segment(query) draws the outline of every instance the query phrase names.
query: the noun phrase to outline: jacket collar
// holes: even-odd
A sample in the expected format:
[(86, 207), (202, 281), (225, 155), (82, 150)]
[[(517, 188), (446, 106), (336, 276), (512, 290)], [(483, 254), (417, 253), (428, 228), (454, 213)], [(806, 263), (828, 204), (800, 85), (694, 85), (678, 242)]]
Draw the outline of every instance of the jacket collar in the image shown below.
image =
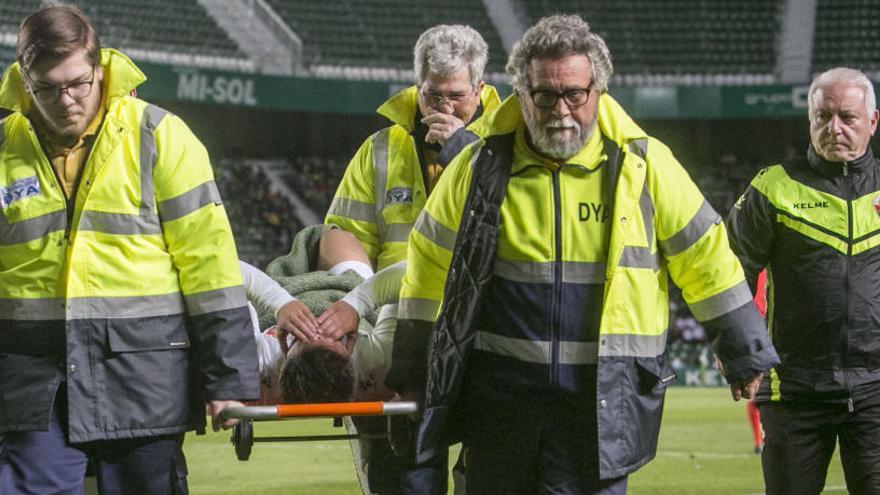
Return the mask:
[[(418, 102), (418, 87), (413, 85), (392, 96), (377, 109), (377, 113), (387, 118), (394, 123), (400, 125), (410, 134), (414, 131), (419, 113)], [(500, 99), (496, 90), (493, 86), (484, 83), (480, 96), (483, 115), (499, 107)]]
[[(116, 98), (130, 94), (136, 87), (145, 81), (146, 77), (128, 57), (120, 52), (113, 49), (101, 49), (101, 63), (104, 73), (102, 87), (108, 103)], [(21, 112), (27, 115), (31, 106), (31, 99), (24, 86), (24, 79), (17, 61), (7, 68), (0, 80), (0, 108)]]
[(869, 146), (864, 154), (860, 157), (854, 160), (846, 162), (832, 162), (825, 159), (819, 155), (811, 144), (808, 149), (807, 154), (808, 161), (811, 167), (826, 176), (841, 176), (864, 172), (869, 168), (873, 166), (875, 161), (871, 147)]

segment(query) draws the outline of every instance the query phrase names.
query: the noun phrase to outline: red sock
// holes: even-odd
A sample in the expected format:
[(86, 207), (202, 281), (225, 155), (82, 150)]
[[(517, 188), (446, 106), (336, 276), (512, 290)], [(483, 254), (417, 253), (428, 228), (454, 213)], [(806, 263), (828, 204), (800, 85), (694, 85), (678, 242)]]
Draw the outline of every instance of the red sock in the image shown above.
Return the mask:
[(763, 443), (759, 410), (753, 401), (749, 401), (747, 404), (747, 412), (753, 436), (754, 446), (759, 447), (763, 445)]

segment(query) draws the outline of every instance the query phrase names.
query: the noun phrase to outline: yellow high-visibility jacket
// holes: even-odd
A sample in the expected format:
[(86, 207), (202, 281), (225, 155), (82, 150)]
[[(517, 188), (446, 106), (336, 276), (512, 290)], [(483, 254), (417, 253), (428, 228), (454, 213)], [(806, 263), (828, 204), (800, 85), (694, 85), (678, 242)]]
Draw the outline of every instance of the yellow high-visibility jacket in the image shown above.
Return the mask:
[[(355, 235), (378, 270), (405, 259), (407, 237), (427, 198), (426, 181), (423, 171), (424, 164), (420, 148), (425, 143), (417, 143), (412, 134), (416, 126), (418, 87), (412, 86), (396, 94), (380, 106), (377, 112), (390, 120), (393, 125), (376, 132), (363, 143), (350, 162), (326, 216), (325, 223), (332, 223)], [(494, 87), (484, 83), (480, 96), (484, 116), (498, 106), (500, 100)]]
[[(583, 412), (594, 417), (584, 425), (597, 424), (599, 463), (602, 478), (615, 478), (630, 473), (654, 457), (665, 389), (674, 376), (666, 355), (669, 276), (680, 288), (694, 315), (703, 323), (732, 383), (744, 380), (779, 363), (754, 304), (740, 265), (729, 247), (724, 225), (665, 145), (645, 134), (608, 94), (600, 98), (597, 128), (583, 150), (564, 163), (555, 163), (534, 153), (527, 143), (519, 102), (514, 94), (472, 131), (484, 137), (452, 160), (411, 232), (392, 358), (386, 381), (397, 392), (425, 390), (425, 403), (417, 450), (422, 459), (461, 437), (462, 410), (480, 410), (479, 401), (504, 406), (525, 402), (550, 403), (568, 398), (594, 405)], [(478, 404), (463, 405), (458, 392), (464, 387), (464, 396)]]
[(15, 111), (0, 123), (0, 350), (0, 432), (47, 429), (50, 410), (60, 383), (65, 387), (70, 442), (177, 433), (204, 420), (203, 400), (258, 398), (256, 354), (233, 237), (214, 181), (206, 149), (178, 117), (128, 94), (146, 78), (126, 56), (113, 50), (103, 50), (101, 59), (107, 103), (106, 115), (83, 169), (75, 197), (67, 200), (27, 116), (31, 106), (17, 63), (8, 68), (0, 82), (0, 106)]

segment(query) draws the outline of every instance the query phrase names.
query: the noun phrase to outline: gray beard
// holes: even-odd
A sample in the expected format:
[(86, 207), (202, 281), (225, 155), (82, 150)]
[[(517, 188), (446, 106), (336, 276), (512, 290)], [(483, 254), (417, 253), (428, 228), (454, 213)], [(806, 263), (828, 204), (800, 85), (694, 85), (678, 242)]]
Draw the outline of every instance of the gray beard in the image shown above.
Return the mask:
[(574, 137), (567, 139), (561, 135), (551, 135), (545, 126), (550, 122), (538, 124), (527, 108), (525, 103), (521, 100), (521, 107), (526, 125), (531, 139), (531, 144), (540, 154), (556, 160), (564, 161), (578, 153), (584, 146), (595, 128), (595, 120), (589, 127), (585, 129), (571, 119), (565, 125), (573, 125), (577, 131)]

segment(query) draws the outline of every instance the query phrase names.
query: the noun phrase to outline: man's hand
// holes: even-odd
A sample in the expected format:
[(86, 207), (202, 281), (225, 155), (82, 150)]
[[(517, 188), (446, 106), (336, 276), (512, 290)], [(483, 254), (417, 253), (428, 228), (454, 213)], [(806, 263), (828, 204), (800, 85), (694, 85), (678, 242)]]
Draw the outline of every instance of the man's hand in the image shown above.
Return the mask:
[(222, 410), (228, 407), (240, 407), (245, 405), (239, 401), (227, 400), (215, 400), (208, 402), (208, 411), (212, 419), (212, 429), (216, 432), (220, 431), (221, 427), (225, 430), (233, 427), (239, 423), (240, 419), (230, 419), (224, 420), (219, 416)]
[(343, 336), (351, 334), (356, 334), (360, 317), (353, 307), (344, 301), (340, 300), (330, 305), (330, 307), (317, 318), (318, 332), (323, 338), (332, 341), (340, 340)]
[(283, 338), (286, 342), (286, 332), (291, 333), (297, 340), (306, 341), (311, 341), (318, 338), (318, 324), (317, 320), (305, 304), (297, 300), (289, 302), (280, 308), (277, 314), (277, 325), (279, 339)]
[(456, 131), (464, 126), (464, 122), (453, 115), (437, 112), (429, 115), (421, 119), (421, 123), (425, 124), (429, 128), (424, 141), (428, 143), (438, 143), (443, 147)]
[(730, 388), (733, 400), (738, 401), (743, 398), (751, 400), (755, 398), (757, 393), (758, 388), (763, 378), (763, 373), (759, 373), (751, 378), (742, 382), (731, 384)]

